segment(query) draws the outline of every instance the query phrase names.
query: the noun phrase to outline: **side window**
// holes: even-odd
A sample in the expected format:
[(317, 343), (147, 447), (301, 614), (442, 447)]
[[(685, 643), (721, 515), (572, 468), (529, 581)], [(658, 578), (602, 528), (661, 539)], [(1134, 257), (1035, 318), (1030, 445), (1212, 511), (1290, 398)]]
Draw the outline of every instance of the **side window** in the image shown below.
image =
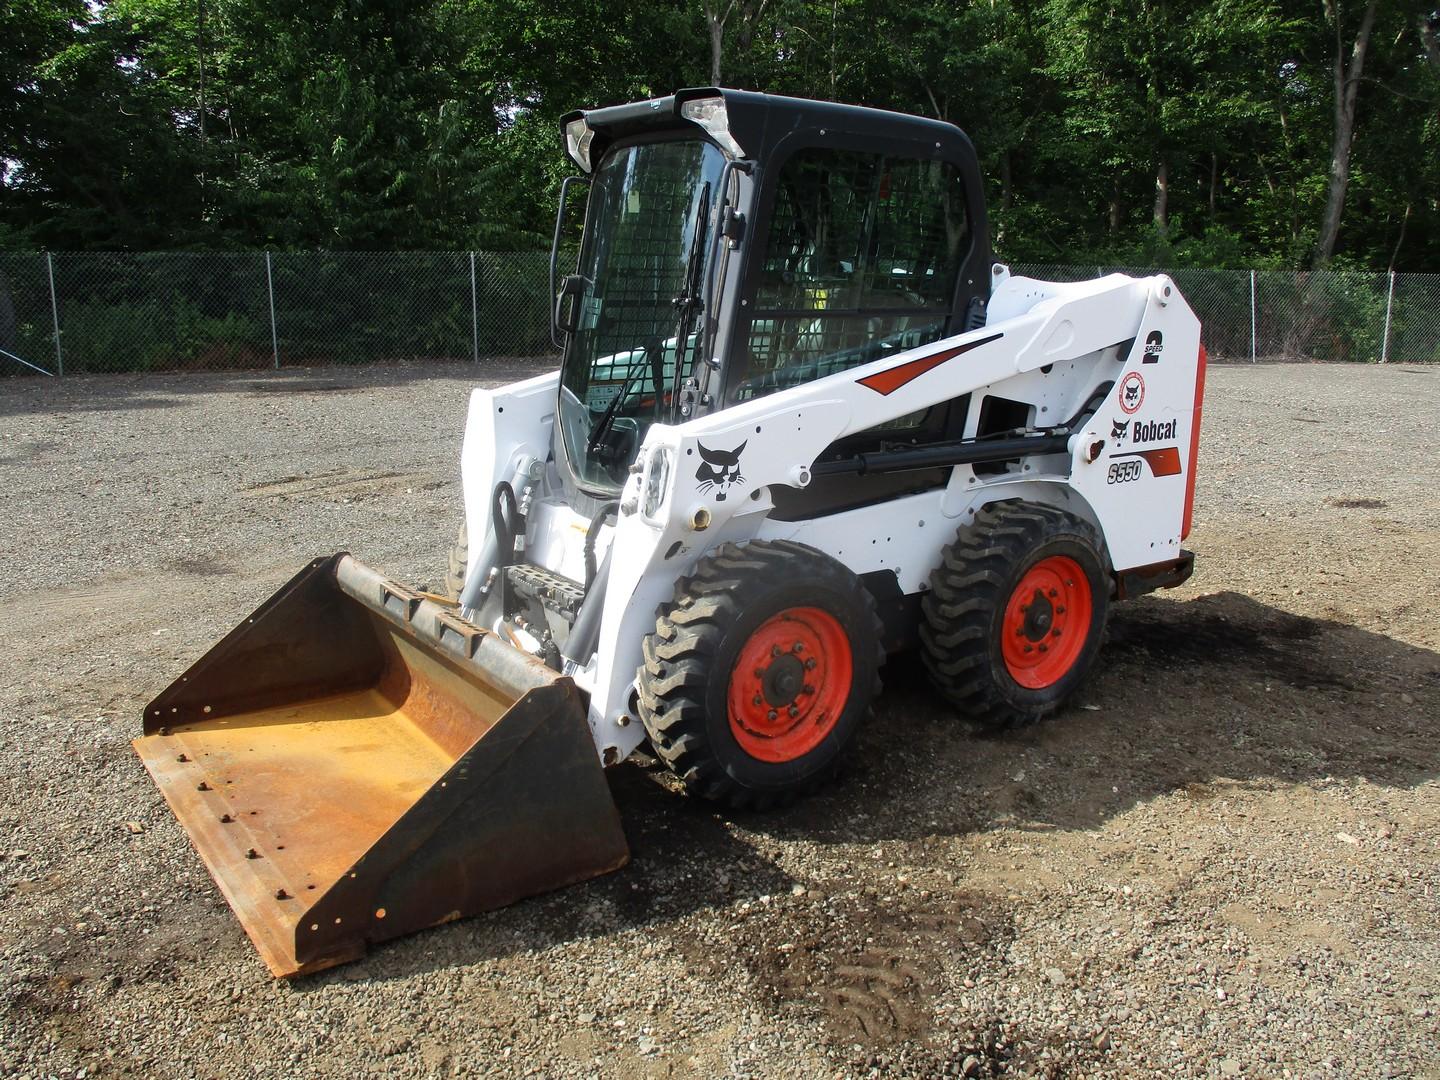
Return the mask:
[(944, 162), (814, 148), (792, 154), (781, 170), (743, 369), (731, 390), (732, 401), (748, 400), (939, 339), (948, 320), (959, 268), (971, 244), (961, 182), (954, 167)]

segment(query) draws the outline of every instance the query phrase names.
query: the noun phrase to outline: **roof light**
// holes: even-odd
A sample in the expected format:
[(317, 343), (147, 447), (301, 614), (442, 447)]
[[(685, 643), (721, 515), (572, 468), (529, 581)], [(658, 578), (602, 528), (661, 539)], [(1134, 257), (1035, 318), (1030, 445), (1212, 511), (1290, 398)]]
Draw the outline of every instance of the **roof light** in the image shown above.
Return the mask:
[(723, 96), (690, 99), (681, 104), (681, 116), (698, 124), (725, 150), (734, 158), (744, 157), (744, 151), (729, 132), (727, 108)]
[(590, 151), (595, 132), (588, 124), (584, 117), (579, 117), (566, 124), (565, 129), (567, 152), (576, 165), (589, 174), (592, 170)]

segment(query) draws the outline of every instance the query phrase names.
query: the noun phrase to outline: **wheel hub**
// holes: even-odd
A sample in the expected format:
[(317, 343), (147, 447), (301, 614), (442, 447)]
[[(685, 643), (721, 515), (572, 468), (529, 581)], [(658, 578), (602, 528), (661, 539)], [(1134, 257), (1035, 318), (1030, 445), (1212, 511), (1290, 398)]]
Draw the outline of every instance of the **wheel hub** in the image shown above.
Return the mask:
[(819, 746), (837, 723), (850, 696), (853, 672), (850, 642), (844, 627), (832, 614), (818, 607), (795, 607), (781, 611), (757, 627), (741, 648), (731, 674), (727, 700), (731, 734), (747, 754), (762, 761), (779, 762), (795, 760)]
[(766, 669), (761, 681), (763, 696), (768, 703), (775, 707), (787, 706), (794, 702), (805, 688), (804, 665), (794, 653), (787, 653), (775, 658)]
[(1040, 559), (1026, 570), (1010, 596), (1001, 622), (1001, 652), (1007, 672), (1022, 687), (1039, 691), (1062, 680), (1074, 667), (1084, 651), (1089, 635), (1094, 602), (1088, 577), (1076, 561), (1066, 556), (1055, 555)]
[(1025, 616), (1022, 626), (1024, 635), (1034, 643), (1043, 640), (1050, 631), (1054, 618), (1054, 610), (1049, 600), (1040, 589), (1036, 589), (1028, 605), (1022, 608)]

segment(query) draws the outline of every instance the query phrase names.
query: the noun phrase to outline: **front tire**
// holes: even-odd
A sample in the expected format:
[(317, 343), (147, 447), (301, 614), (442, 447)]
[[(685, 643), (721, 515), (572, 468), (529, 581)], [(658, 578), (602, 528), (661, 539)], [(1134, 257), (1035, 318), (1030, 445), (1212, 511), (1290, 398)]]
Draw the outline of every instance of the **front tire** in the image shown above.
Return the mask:
[(645, 637), (639, 683), (640, 714), (655, 751), (691, 792), (736, 808), (765, 809), (814, 789), (833, 773), (878, 690), (883, 652), (873, 598), (858, 578), (839, 562), (812, 548), (783, 540), (722, 545), (676, 585), (674, 599), (660, 610), (655, 631)]
[(455, 542), (450, 549), (445, 584), (446, 595), (452, 599), (458, 600), (464, 585), (468, 564), (468, 525), (462, 522)]
[(984, 506), (947, 547), (922, 602), (921, 656), (938, 690), (970, 720), (983, 728), (1001, 729), (1035, 721), (1059, 709), (1086, 677), (1102, 644), (1111, 588), (1099, 537), (1092, 525), (1073, 515), (1042, 504), (1008, 501)]

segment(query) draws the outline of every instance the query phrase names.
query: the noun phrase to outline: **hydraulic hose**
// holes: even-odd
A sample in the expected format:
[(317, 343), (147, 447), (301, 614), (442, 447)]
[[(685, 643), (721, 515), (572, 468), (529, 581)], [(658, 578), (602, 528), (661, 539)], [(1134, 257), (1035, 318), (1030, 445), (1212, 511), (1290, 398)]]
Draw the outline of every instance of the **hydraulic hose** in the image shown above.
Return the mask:
[(496, 485), (492, 498), (492, 526), (496, 540), (495, 567), (504, 567), (514, 561), (516, 533), (519, 518), (518, 505), (512, 486), (506, 481), (502, 481)]
[(592, 519), (586, 533), (584, 545), (585, 590), (588, 598), (590, 590), (596, 579), (597, 574), (595, 548), (599, 532), (608, 519), (618, 516), (619, 503), (617, 499), (601, 505)]
[(584, 668), (596, 650), (607, 589), (612, 553), (613, 549), (607, 549), (593, 588), (588, 587), (585, 597), (561, 651), (563, 659), (579, 668)]

